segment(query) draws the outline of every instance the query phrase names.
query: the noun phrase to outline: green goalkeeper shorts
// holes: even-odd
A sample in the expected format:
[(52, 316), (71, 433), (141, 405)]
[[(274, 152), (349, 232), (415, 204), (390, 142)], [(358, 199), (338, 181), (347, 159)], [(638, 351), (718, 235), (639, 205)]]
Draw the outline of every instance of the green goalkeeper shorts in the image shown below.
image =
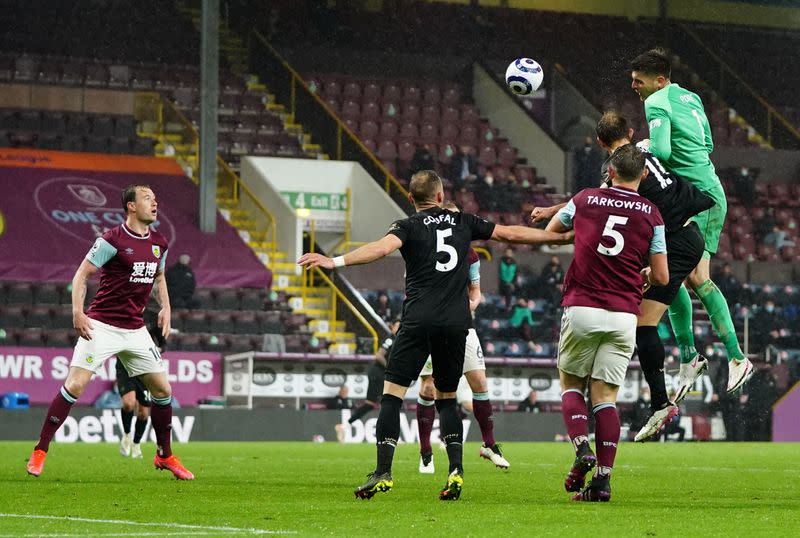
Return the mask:
[(697, 215), (692, 219), (698, 226), (701, 234), (705, 241), (705, 247), (704, 258), (710, 258), (718, 250), (719, 239), (722, 232), (727, 211), (727, 203), (724, 191), (720, 183), (710, 190), (704, 192), (716, 202), (713, 207)]

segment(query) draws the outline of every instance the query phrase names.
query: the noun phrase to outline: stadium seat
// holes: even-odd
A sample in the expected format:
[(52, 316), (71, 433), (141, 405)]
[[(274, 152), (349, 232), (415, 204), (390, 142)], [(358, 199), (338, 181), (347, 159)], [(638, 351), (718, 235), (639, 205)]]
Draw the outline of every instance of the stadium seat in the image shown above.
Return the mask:
[(393, 139), (397, 137), (398, 133), (398, 128), (397, 123), (393, 120), (383, 120), (380, 125), (380, 130), (379, 134), (380, 138)]
[(284, 326), (281, 319), (281, 313), (274, 311), (267, 311), (258, 315), (260, 326), (260, 332), (268, 334), (284, 334)]
[(25, 326), (25, 310), (23, 306), (19, 305), (6, 305), (0, 304), (0, 328), (6, 329), (15, 328), (21, 328)]
[(74, 330), (62, 329), (64, 330), (51, 330), (46, 332), (46, 343), (48, 347), (71, 348), (76, 344), (78, 338)]
[(365, 139), (372, 139), (376, 137), (378, 133), (379, 129), (378, 125), (375, 121), (371, 120), (362, 120), (359, 125), (358, 132), (359, 136), (362, 140)]
[(421, 109), (420, 121), (424, 123), (431, 123), (438, 124), (440, 120), (440, 115), (439, 108), (434, 105), (424, 105)]
[(220, 311), (210, 311), (208, 316), (209, 322), (209, 332), (216, 334), (234, 333), (234, 318), (232, 312)]
[(441, 110), (441, 121), (444, 123), (456, 123), (460, 121), (460, 115), (458, 109), (454, 106), (444, 106)]
[(381, 88), (376, 84), (370, 82), (365, 85), (363, 89), (362, 98), (364, 102), (370, 101), (379, 102), (382, 96), (381, 93)]
[(36, 305), (27, 310), (25, 326), (31, 328), (37, 327), (40, 328), (46, 328), (50, 327), (52, 318), (52, 313), (49, 306)]
[(383, 93), (383, 101), (386, 102), (392, 101), (397, 102), (401, 100), (402, 95), (402, 91), (399, 85), (393, 83), (389, 83), (384, 86)]
[(54, 329), (71, 329), (73, 326), (73, 319), (71, 305), (67, 304), (60, 305), (53, 308), (53, 315), (49, 326)]
[(33, 301), (33, 287), (31, 283), (23, 282), (11, 282), (7, 284), (6, 291), (6, 301), (9, 304), (24, 305), (30, 305)]
[(395, 143), (391, 140), (384, 140), (380, 142), (378, 149), (377, 156), (382, 160), (393, 160), (397, 158), (397, 149)]
[(234, 319), (234, 328), (233, 332), (237, 334), (255, 334), (260, 332), (261, 328), (260, 324), (255, 314), (251, 312), (243, 312), (237, 314)]
[(239, 310), (239, 301), (238, 290), (231, 288), (216, 289), (214, 307), (217, 310)]
[(43, 328), (26, 328), (18, 331), (18, 345), (32, 347), (40, 347), (46, 344), (45, 343)]
[(360, 115), (360, 107), (358, 103), (354, 101), (346, 101), (342, 104), (340, 113), (342, 118), (358, 118)]
[(361, 88), (358, 82), (350, 81), (345, 83), (342, 90), (342, 98), (357, 101), (361, 100)]
[(418, 104), (414, 103), (405, 103), (402, 108), (402, 120), (406, 122), (411, 122), (415, 123), (419, 121), (421, 114), (421, 112)]
[(183, 330), (187, 332), (197, 333), (200, 332), (208, 332), (209, 326), (208, 318), (205, 311), (191, 311), (186, 313), (183, 322)]

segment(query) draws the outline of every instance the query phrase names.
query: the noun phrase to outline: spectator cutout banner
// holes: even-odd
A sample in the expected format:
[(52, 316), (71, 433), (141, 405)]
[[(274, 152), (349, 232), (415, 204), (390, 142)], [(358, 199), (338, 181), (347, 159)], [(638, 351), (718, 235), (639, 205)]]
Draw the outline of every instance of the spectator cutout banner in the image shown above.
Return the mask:
[(197, 227), (198, 189), (174, 161), (147, 157), (117, 156), (9, 149), (1, 149), (0, 155), (0, 280), (49, 281), (71, 281), (75, 271), (97, 236), (123, 222), (125, 217), (121, 202), (121, 190), (130, 183), (149, 184), (155, 193), (159, 204), (159, 219), (153, 226), (167, 237), (170, 246), (167, 266), (173, 265), (181, 254), (189, 254), (199, 287), (265, 287), (270, 279), (268, 271), (230, 225), (218, 213), (216, 234), (203, 234)]

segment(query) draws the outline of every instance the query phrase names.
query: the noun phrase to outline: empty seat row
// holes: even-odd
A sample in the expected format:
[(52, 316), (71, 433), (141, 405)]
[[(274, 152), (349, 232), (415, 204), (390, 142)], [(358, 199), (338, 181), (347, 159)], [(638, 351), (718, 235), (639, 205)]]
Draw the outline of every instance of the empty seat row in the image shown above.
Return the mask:
[(310, 89), (326, 98), (360, 101), (393, 101), (411, 103), (437, 104), (441, 102), (447, 104), (455, 104), (461, 100), (461, 93), (459, 87), (452, 83), (440, 84), (434, 81), (419, 83), (412, 81), (399, 82), (389, 81), (383, 84), (368, 81), (363, 83), (356, 80), (341, 80), (334, 78), (320, 79), (312, 76), (306, 79)]
[(9, 132), (0, 130), (0, 147), (15, 147), (76, 152), (82, 152), (131, 155), (154, 155), (154, 141), (144, 138), (110, 137), (91, 135), (85, 136), (69, 134), (39, 133), (24, 131)]
[(476, 107), (470, 104), (444, 106), (434, 105), (419, 106), (415, 104), (400, 104), (396, 102), (370, 102), (360, 103), (353, 101), (340, 102), (335, 100), (326, 100), (326, 104), (335, 112), (343, 118), (353, 118), (378, 120), (383, 119), (393, 119), (408, 122), (420, 122), (436, 124), (441, 123), (478, 123), (481, 119)]
[(136, 125), (133, 116), (91, 114), (72, 112), (50, 111), (44, 111), (29, 109), (0, 109), (0, 130), (43, 131), (57, 133), (67, 133), (81, 135), (89, 135), (127, 137), (136, 136)]

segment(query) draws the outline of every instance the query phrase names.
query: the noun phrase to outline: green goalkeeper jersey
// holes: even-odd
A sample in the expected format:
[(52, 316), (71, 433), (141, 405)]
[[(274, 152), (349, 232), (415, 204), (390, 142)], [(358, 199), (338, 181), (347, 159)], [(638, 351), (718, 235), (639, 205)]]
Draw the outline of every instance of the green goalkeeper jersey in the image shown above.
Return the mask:
[(700, 98), (696, 94), (681, 87), (674, 82), (650, 95), (644, 102), (645, 113), (649, 128), (651, 153), (660, 160), (667, 169), (688, 180), (702, 191), (706, 192), (719, 190), (721, 185), (709, 156), (713, 149), (713, 144), (710, 126)]

